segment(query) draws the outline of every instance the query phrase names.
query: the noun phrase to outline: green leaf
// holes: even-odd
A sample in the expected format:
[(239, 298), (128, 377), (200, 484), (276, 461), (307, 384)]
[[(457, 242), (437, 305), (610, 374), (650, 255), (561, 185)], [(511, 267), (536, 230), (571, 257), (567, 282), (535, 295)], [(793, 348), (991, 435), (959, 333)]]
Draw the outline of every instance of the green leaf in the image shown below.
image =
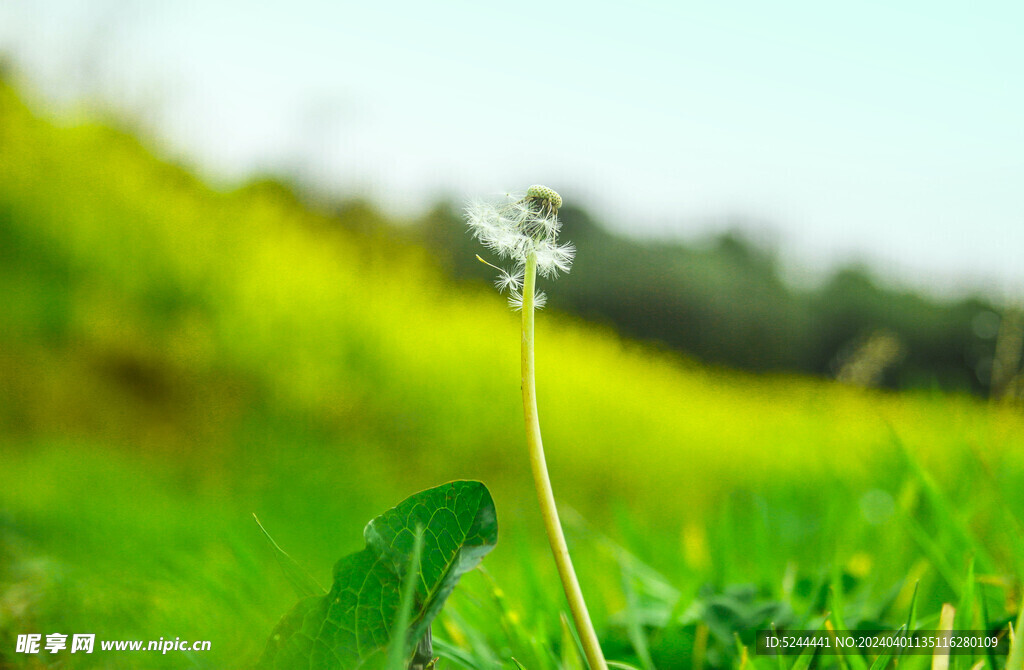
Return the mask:
[(411, 616), (405, 642), (408, 659), (416, 642), (423, 637), (461, 576), (475, 567), (497, 542), (497, 520), (492, 498), (482, 482), (457, 481), (417, 493), (370, 522), (364, 530), (365, 549), (343, 558), (335, 565), (333, 586), (325, 596), (303, 598), (274, 628), (258, 668), (281, 670), (297, 668), (346, 670), (383, 667), (401, 604), (401, 587), (415, 553), (417, 528), (422, 528), (423, 546), (415, 583)]

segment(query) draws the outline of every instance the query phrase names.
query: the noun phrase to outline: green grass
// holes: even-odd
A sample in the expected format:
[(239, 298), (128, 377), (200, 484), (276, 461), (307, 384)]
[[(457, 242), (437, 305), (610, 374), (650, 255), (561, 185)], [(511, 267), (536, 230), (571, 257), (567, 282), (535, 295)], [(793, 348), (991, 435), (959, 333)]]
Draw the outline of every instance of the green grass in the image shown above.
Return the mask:
[[(493, 491), (501, 527), (498, 549), (461, 583), (434, 629), (445, 668), (514, 667), (512, 657), (531, 670), (573, 666), (572, 643), (560, 623), (564, 605), (537, 518), (522, 436), (516, 319), (493, 292), (449, 285), (426, 252), (381, 235), (351, 232), (267, 185), (222, 194), (150, 155), (131, 137), (98, 125), (56, 124), (31, 114), (8, 88), (0, 88), (0, 544), (0, 665), (47, 662), (13, 654), (17, 633), (92, 632), (105, 639), (210, 638), (212, 651), (186, 656), (95, 655), (86, 661), (104, 667), (245, 667), (254, 662), (274, 624), (295, 598), (251, 515), (254, 511), (281, 546), (325, 585), (335, 559), (362, 546), (362, 524), (416, 490), (457, 478), (481, 479)], [(1018, 614), (1021, 598), (1024, 419), (1017, 410), (935, 393), (872, 393), (797, 376), (755, 376), (714, 369), (620, 340), (614, 333), (551, 312), (538, 319), (539, 404), (555, 490), (563, 505), (577, 569), (609, 658), (641, 667), (777, 666), (776, 660), (743, 652), (753, 628), (769, 624), (820, 627), (827, 611), (847, 626), (905, 624), (914, 601), (918, 627), (935, 626), (942, 603), (954, 604), (960, 621), (998, 626)], [(922, 668), (928, 657), (902, 657), (899, 664)], [(975, 659), (954, 656), (951, 668), (969, 668)]]

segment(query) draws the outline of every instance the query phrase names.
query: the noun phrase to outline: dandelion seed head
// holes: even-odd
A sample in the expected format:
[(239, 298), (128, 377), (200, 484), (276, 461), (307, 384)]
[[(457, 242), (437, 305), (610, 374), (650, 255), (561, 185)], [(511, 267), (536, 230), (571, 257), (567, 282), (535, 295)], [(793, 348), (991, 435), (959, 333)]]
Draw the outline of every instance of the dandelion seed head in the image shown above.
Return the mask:
[[(509, 201), (501, 205), (478, 201), (470, 203), (465, 210), (467, 224), (472, 235), (500, 258), (512, 261), (511, 269), (497, 268), (500, 274), (494, 283), (500, 292), (509, 292), (509, 305), (517, 310), (522, 308), (523, 298), (522, 294), (527, 260), (532, 256), (536, 259), (537, 272), (544, 278), (555, 278), (560, 273), (569, 273), (575, 253), (574, 245), (557, 242), (561, 227), (557, 214), (562, 204), (562, 197), (551, 188), (535, 184), (528, 189), (525, 196), (509, 196)], [(534, 308), (541, 308), (547, 297), (538, 291), (534, 298)]]

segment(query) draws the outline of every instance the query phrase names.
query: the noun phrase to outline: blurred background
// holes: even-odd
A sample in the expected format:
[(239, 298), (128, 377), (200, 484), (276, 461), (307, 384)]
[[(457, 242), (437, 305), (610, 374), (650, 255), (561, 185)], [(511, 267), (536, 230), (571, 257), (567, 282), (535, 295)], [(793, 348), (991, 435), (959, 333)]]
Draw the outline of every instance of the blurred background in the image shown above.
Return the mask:
[[(719, 665), (728, 663), (741, 616), (720, 627), (676, 614), (741, 582), (777, 606), (816, 612), (818, 580), (839, 576), (861, 608), (846, 616), (887, 622), (920, 580), (926, 606), (962, 596), (968, 555), (993, 581), (991, 612), (1012, 612), (1019, 596), (1024, 315), (1023, 89), (1015, 84), (1024, 61), (1020, 4), (981, 3), (973, 6), (641, 3), (616, 8), (561, 4), (55, 1), (0, 1), (0, 532), (0, 664), (45, 662), (12, 654), (16, 634), (66, 628), (116, 639), (186, 636), (214, 641), (212, 655), (154, 662), (224, 668), (255, 659), (272, 625), (294, 599), (249, 514), (256, 512), (281, 545), (325, 583), (334, 559), (361, 546), (361, 525), (417, 489), (455, 478), (482, 478), (494, 491), (504, 534), (488, 576), (473, 575), (434, 633), (498, 663), (513, 655), (552, 668), (559, 647), (557, 586), (546, 562), (520, 433), (517, 320), (491, 286), (460, 214), (468, 198), (496, 199), (541, 182), (563, 194), (563, 235), (579, 249), (572, 273), (544, 286), (551, 299), (538, 324), (540, 402), (555, 487), (566, 508), (583, 577), (610, 648), (635, 663), (685, 668), (702, 624), (722, 635)], [(510, 607), (521, 627), (472, 631), (473, 611)]]

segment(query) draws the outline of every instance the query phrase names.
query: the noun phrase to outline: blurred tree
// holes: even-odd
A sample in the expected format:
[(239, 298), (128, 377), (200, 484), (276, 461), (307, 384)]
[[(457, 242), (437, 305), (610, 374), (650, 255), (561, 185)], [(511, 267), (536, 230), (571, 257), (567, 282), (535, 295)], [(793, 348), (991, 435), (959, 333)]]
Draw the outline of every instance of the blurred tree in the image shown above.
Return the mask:
[[(994, 342), (974, 327), (977, 317), (994, 309), (989, 301), (978, 297), (943, 301), (877, 284), (867, 267), (843, 266), (819, 287), (795, 287), (783, 280), (777, 254), (736, 232), (726, 232), (702, 243), (638, 240), (611, 233), (579, 207), (565, 206), (560, 213), (569, 238), (577, 245), (578, 255), (572, 273), (551, 297), (551, 307), (609, 324), (628, 337), (657, 342), (712, 363), (752, 370), (790, 370), (837, 377), (844, 367), (860, 355), (859, 371), (870, 369), (870, 383), (895, 388), (940, 386), (983, 394), (988, 392), (989, 376), (979, 372), (993, 356)], [(448, 272), (459, 279), (488, 281), (492, 272), (475, 259), (475, 244), (466, 232), (458, 211), (449, 203), (441, 203), (424, 216), (413, 229), (413, 234), (436, 253)], [(885, 353), (885, 360), (862, 358), (868, 352)]]
[(1020, 396), (1021, 357), (1024, 346), (1024, 312), (1018, 306), (1014, 305), (1004, 310), (1001, 318), (991, 368), (991, 396), (999, 400), (1016, 399)]

